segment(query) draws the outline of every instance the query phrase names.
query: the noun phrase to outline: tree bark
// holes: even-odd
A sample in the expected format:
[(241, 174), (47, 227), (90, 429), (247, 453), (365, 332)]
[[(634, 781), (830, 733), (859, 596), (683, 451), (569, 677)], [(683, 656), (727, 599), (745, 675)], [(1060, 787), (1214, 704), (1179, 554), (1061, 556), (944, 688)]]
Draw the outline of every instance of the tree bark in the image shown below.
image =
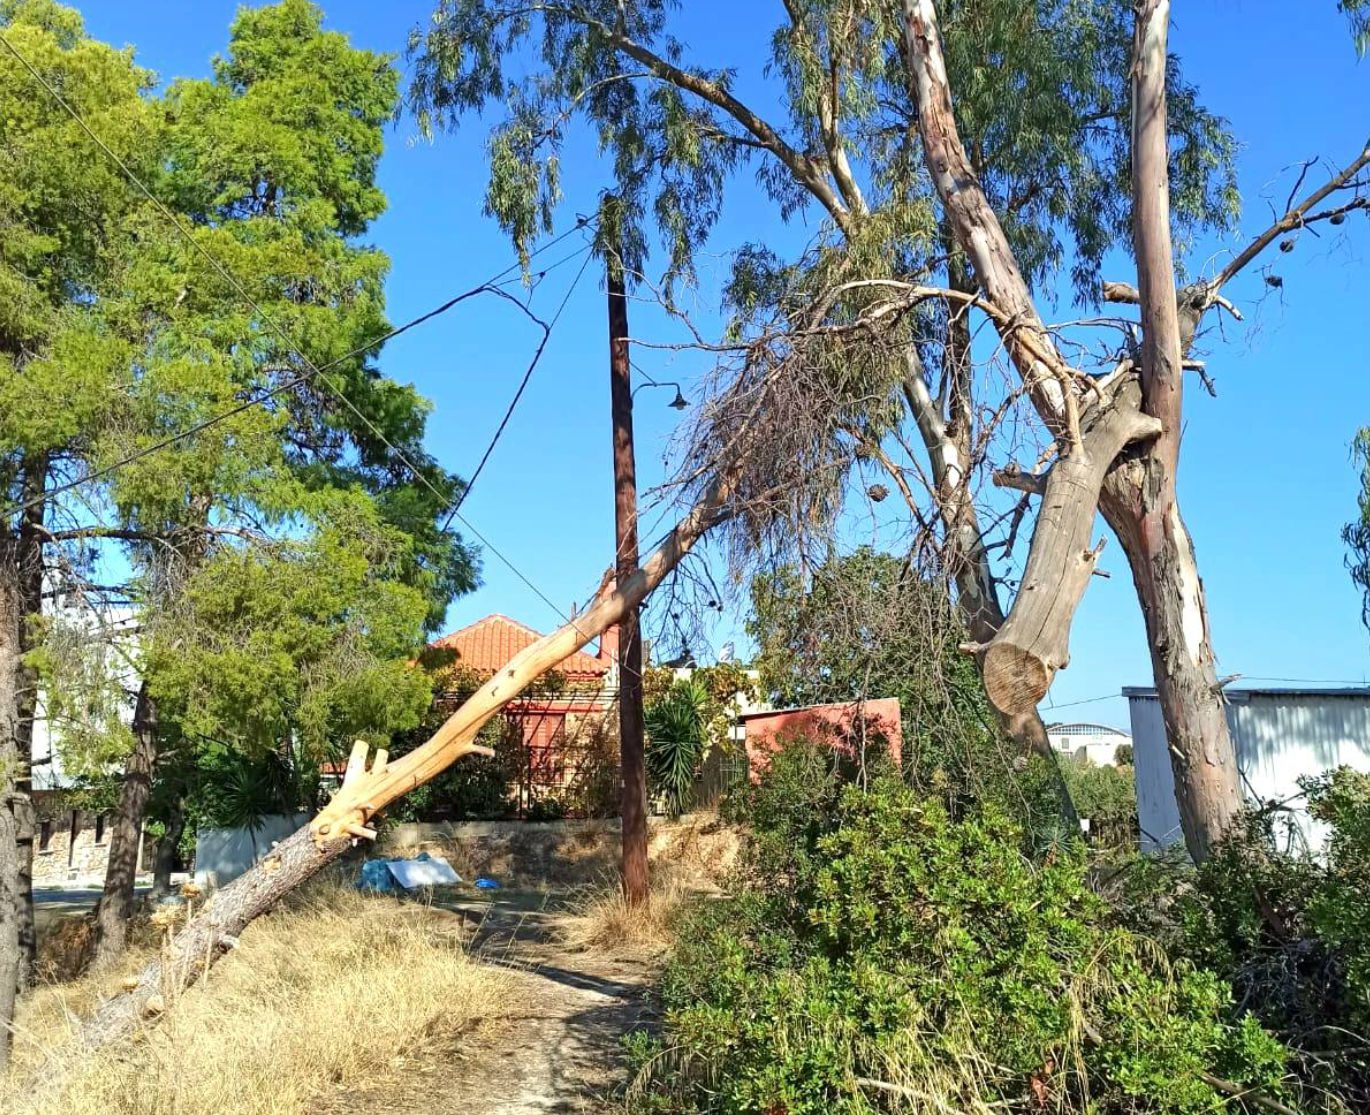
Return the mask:
[(1166, 77), (1169, 0), (1145, 0), (1137, 9), (1133, 65), (1132, 167), (1134, 204), (1133, 236), (1142, 327), (1141, 365), (1144, 409), (1161, 422), (1161, 432), (1136, 463), (1118, 469), (1103, 508), (1127, 554), (1146, 624), (1156, 686), (1175, 775), (1175, 791), (1187, 847), (1195, 861), (1204, 860), (1242, 808), (1239, 771), (1217, 680), (1204, 595), (1191, 538), (1179, 512), (1176, 483), (1183, 422), (1182, 407), (1184, 332), (1177, 303), (1170, 226)]
[[(645, 905), (650, 895), (643, 697), (642, 654), (637, 608), (628, 609), (619, 625), (619, 714), (621, 770), (621, 882), (626, 902), (631, 906)], [(637, 570), (638, 555), (637, 500), (627, 305), (623, 271), (618, 259), (610, 257), (607, 273), (615, 502), (616, 580), (624, 582)]]
[(141, 833), (152, 786), (152, 777), (158, 746), (156, 706), (145, 680), (139, 687), (133, 721), (134, 747), (125, 765), (119, 800), (110, 829), (108, 862), (103, 891), (96, 908), (93, 964), (98, 969), (106, 967), (120, 956), (126, 944), (128, 923), (134, 912), (136, 879)]
[(183, 800), (177, 799), (173, 806), (172, 812), (166, 823), (166, 830), (162, 838), (158, 841), (155, 860), (151, 896), (155, 900), (170, 894), (172, 888), (171, 879), (178, 862), (178, 849), (186, 824)]
[[(1195, 859), (1203, 859), (1241, 806), (1237, 770), (1215, 674), (1203, 594), (1191, 541), (1179, 513), (1175, 483), (1181, 425), (1181, 345), (1169, 228), (1165, 93), (1168, 0), (1145, 0), (1138, 12), (1133, 64), (1134, 249), (1138, 260), (1143, 332), (1141, 411), (1160, 421), (1160, 430), (1137, 459), (1115, 463), (1094, 495), (1128, 556), (1148, 632), (1156, 685), (1166, 725), (1186, 842)], [(904, 0), (906, 50), (928, 168), (960, 243), (999, 314), (994, 321), (1040, 415), (1059, 442), (1069, 439), (1053, 473), (1084, 448), (1071, 412), (1079, 409), (1058, 355), (1040, 320), (1002, 229), (969, 164), (955, 128), (933, 0)], [(1010, 705), (1042, 686), (1031, 666), (1006, 660), (998, 692)], [(1055, 569), (1071, 575), (1069, 549), (1055, 544)], [(1033, 542), (1033, 553), (1048, 540), (1040, 525)], [(1014, 606), (1040, 610), (1020, 595)], [(1038, 656), (1043, 667), (1054, 657), (1049, 653)], [(1095, 513), (1093, 504), (1071, 519)]]
[(1082, 447), (1059, 459), (1048, 473), (1039, 506), (1025, 571), (1012, 611), (986, 647), (982, 647), (986, 691), (995, 707), (1006, 717), (1020, 717), (1035, 709), (1047, 692), (1057, 671), (1069, 663), (1068, 641), (1073, 616), (1093, 574), (1100, 548), (1090, 542), (1101, 490), (1112, 463), (1127, 444), (1159, 434), (1160, 422), (1139, 411), (1140, 391), (1131, 378), (1120, 385), (1089, 413), (1082, 427)]
[(0, 1076), (8, 1069), (11, 1046), (11, 1030), (22, 965), (20, 934), (20, 861), (18, 841), (24, 806), (15, 780), (20, 768), (18, 749), (20, 659), (21, 655), (22, 595), (19, 540), (0, 526), (0, 607)]
[[(172, 939), (164, 959), (144, 968), (131, 991), (106, 1000), (77, 1036), (76, 1049), (88, 1053), (134, 1032), (141, 1023), (168, 1009), (167, 997), (194, 983), (235, 941), (245, 926), (346, 851), (351, 836), (366, 834), (365, 823), (386, 805), (437, 776), (463, 754), (487, 751), (471, 743), (479, 729), (527, 687), (636, 608), (679, 563), (706, 531), (725, 517), (726, 484), (720, 484), (695, 506), (631, 576), (608, 591), (612, 568), (594, 603), (574, 620), (525, 648), (448, 718), (429, 741), (390, 766), (384, 752), (378, 752), (370, 770), (365, 769), (366, 745), (356, 747), (341, 789), (309, 826), (280, 843), (271, 855), (214, 895), (196, 917)], [(46, 1069), (37, 1085), (49, 1099), (61, 1089), (65, 1079), (60, 1070)]]
[[(19, 820), (17, 838), (18, 862), (17, 922), (21, 956), (18, 988), (30, 986), (37, 962), (37, 941), (33, 889), (33, 864), (38, 825), (32, 794), (32, 748), (37, 707), (38, 671), (21, 659), (17, 681), (18, 712), (17, 733), (18, 767), (15, 780), (18, 793)], [(44, 524), (46, 505), (39, 501), (44, 494), (48, 470), (48, 456), (39, 453), (26, 463), (22, 492), (24, 501), (33, 503), (23, 514), (18, 544), (21, 597), (20, 645), (23, 656), (34, 649), (35, 632), (41, 616), (43, 584), (43, 544), (39, 536)]]
[(1217, 676), (1203, 591), (1191, 540), (1176, 502), (1172, 499), (1159, 524), (1159, 536), (1154, 533), (1153, 499), (1146, 478), (1160, 470), (1154, 462), (1144, 460), (1115, 471), (1104, 488), (1101, 508), (1129, 561), (1144, 620), (1175, 785), (1175, 793), (1187, 850), (1197, 863), (1205, 859), (1242, 808), (1240, 777)]

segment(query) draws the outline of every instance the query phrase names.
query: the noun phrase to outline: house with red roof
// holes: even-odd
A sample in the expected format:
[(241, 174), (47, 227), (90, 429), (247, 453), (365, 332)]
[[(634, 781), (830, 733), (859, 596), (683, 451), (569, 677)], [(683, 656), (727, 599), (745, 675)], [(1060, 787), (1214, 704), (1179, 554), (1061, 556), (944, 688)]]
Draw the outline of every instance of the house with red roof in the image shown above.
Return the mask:
[[(510, 732), (519, 740), (518, 809), (523, 815), (538, 802), (552, 797), (575, 812), (588, 808), (579, 800), (597, 791), (586, 783), (593, 778), (607, 780), (599, 767), (607, 760), (613, 763), (613, 784), (617, 777), (618, 628), (614, 626), (601, 636), (596, 653), (576, 652), (559, 667), (560, 683), (549, 691), (527, 695), (506, 705), (504, 716)], [(508, 616), (494, 613), (432, 642), (431, 648), (453, 652), (454, 663), (483, 677), (493, 674), (544, 634)]]

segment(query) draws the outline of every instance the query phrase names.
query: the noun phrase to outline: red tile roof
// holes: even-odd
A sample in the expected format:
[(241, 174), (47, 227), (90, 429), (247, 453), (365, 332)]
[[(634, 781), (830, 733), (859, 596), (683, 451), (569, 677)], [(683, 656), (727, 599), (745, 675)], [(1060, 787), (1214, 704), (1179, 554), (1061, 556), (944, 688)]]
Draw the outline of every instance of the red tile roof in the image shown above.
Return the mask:
[[(482, 673), (495, 671), (503, 667), (514, 655), (542, 637), (541, 633), (504, 615), (495, 613), (434, 641), (432, 647), (456, 650), (457, 661)], [(609, 663), (583, 652), (576, 652), (561, 665), (561, 671), (571, 677), (602, 677), (608, 670)]]

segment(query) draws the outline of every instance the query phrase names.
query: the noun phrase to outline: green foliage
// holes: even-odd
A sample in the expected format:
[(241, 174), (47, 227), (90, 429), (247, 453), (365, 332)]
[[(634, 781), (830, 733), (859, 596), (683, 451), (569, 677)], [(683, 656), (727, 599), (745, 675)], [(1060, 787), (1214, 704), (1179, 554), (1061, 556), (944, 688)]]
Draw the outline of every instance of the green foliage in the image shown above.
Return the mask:
[[(74, 122), (35, 90), (32, 77), (10, 51), (0, 51), (0, 120), (4, 121), (5, 142), (0, 147), (0, 360), (0, 447), (36, 450), (61, 444), (63, 427), (76, 419), (61, 408), (41, 407), (40, 400), (53, 398), (51, 382), (25, 383), (13, 374), (16, 366), (80, 320), (73, 306), (102, 286), (115, 261), (105, 230), (118, 228), (136, 206), (121, 175)], [(101, 136), (115, 153), (139, 171), (149, 168), (154, 154), (155, 113), (142, 94), (149, 88), (152, 75), (134, 64), (131, 54), (87, 38), (78, 12), (48, 0), (2, 0), (0, 22), (7, 38), (50, 80), (59, 83), (65, 99), (82, 114), (99, 122)], [(76, 416), (94, 405), (87, 376), (68, 384)]]
[(427, 675), (407, 665), (406, 656), (421, 641), (427, 604), (421, 591), (401, 583), (394, 574), (405, 555), (408, 537), (382, 522), (373, 504), (359, 494), (338, 494), (321, 503), (314, 528), (304, 536), (244, 549), (222, 549), (207, 558), (186, 584), (179, 607), (166, 609), (149, 633), (146, 654), (155, 697), (177, 712), (187, 734), (230, 740), (250, 753), (263, 754), (289, 741), (314, 758), (348, 747), (355, 737), (386, 743), (391, 732), (417, 726), (431, 698)]
[(758, 648), (756, 663), (765, 693), (778, 706), (896, 697), (901, 701), (906, 768), (913, 779), (930, 780), (939, 769), (960, 785), (1000, 775), (1004, 758), (996, 753), (991, 713), (973, 661), (957, 649), (965, 635), (944, 592), (895, 556), (863, 546), (849, 555), (833, 557), (803, 574), (793, 566), (759, 576), (752, 582), (752, 611), (747, 627)]
[[(38, 509), (38, 520), (65, 533), (55, 588), (99, 610), (98, 570), (133, 568), (133, 576), (112, 595), (136, 603), (139, 639), (122, 648), (160, 700), (163, 747), (184, 752), (161, 775), (190, 793), (201, 781), (188, 773), (206, 739), (239, 748), (250, 767), (286, 751), (301, 769), (360, 735), (378, 742), (417, 723), (428, 699), (427, 678), (405, 665), (454, 596), (475, 586), (476, 560), (459, 535), (438, 525), (461, 481), (439, 469), (421, 445), (429, 405), (411, 388), (376, 372), (374, 339), (387, 330), (382, 287), (389, 260), (362, 239), (386, 205), (375, 174), (399, 90), (391, 58), (353, 47), (308, 0), (241, 9), (209, 79), (171, 80), (159, 94), (131, 54), (87, 39), (77, 13), (48, 0), (0, 0), (0, 22), (10, 39), (175, 216), (169, 221), (47, 96), (8, 51), (0, 52), (0, 118), (6, 122), (0, 173), (0, 489), (8, 501), (119, 463), (116, 471)], [(69, 767), (94, 770), (119, 759), (128, 742), (111, 652), (75, 645), (69, 631), (91, 626), (79, 615), (41, 630), (45, 642), (30, 656), (65, 727), (59, 743)], [(125, 459), (268, 392), (266, 402), (125, 464)], [(423, 471), (418, 479), (398, 464), (388, 441)], [(304, 382), (305, 359), (331, 370)], [(204, 253), (220, 261), (247, 293), (226, 280)]]
[(1097, 1113), (1218, 1111), (1228, 1102), (1205, 1076), (1277, 1093), (1285, 1052), (1257, 1023), (1235, 1011), (1226, 983), (1186, 963), (1169, 965), (1155, 948), (1114, 924), (1091, 887), (1080, 847), (1059, 847), (1038, 862), (1024, 857), (1022, 830), (994, 805), (970, 808), (959, 818), (890, 775), (877, 775), (867, 788), (846, 780), (819, 748), (782, 751), (752, 799), (757, 845), (731, 898), (703, 903), (684, 926), (664, 980), (665, 1033), (655, 1045), (640, 1043), (645, 1075), (639, 1084), (649, 1111), (863, 1113), (900, 1110), (1061, 1110)]
[(296, 813), (312, 804), (313, 790), (311, 783), (317, 781), (318, 767), (290, 762), (274, 751), (250, 756), (231, 746), (211, 741), (200, 748), (196, 756), (196, 779), (186, 796), (188, 827), (192, 833), (200, 827), (243, 828), (256, 831), (266, 816)]
[(60, 611), (33, 625), (34, 650), (25, 655), (28, 666), (36, 672), (45, 692), (43, 713), (53, 739), (59, 741), (58, 753), (65, 772), (78, 778), (99, 778), (131, 751), (134, 737), (125, 716), (130, 710), (128, 685), (137, 683), (131, 675), (136, 651), (128, 632), (109, 632)]
[[(715, 750), (726, 752), (734, 748), (731, 731), (745, 703), (754, 701), (760, 696), (760, 688), (751, 668), (735, 660), (690, 668), (689, 680), (699, 685), (706, 740), (705, 753)], [(668, 667), (648, 667), (643, 674), (644, 702), (648, 707), (663, 699), (678, 680), (675, 669)]]
[(646, 762), (649, 786), (653, 793), (664, 797), (669, 815), (678, 817), (686, 808), (708, 744), (708, 715), (709, 693), (702, 681), (691, 678), (675, 682), (663, 696), (645, 707), (645, 724), (647, 737)]
[(1135, 783), (1131, 766), (1096, 765), (1088, 761), (1062, 757), (1058, 760), (1067, 789), (1079, 816), (1090, 820), (1090, 840), (1095, 846), (1131, 850), (1137, 849), (1138, 828)]
[(1363, 1035), (1370, 1033), (1370, 775), (1344, 768), (1305, 783), (1311, 816), (1330, 827), (1323, 856), (1286, 854), (1277, 849), (1275, 820), (1271, 813), (1251, 813), (1199, 869), (1193, 886), (1179, 901), (1175, 947), (1230, 979), (1245, 1003), (1290, 1046), (1317, 1107), (1331, 1111), (1362, 1110), (1370, 1101), (1370, 1052)]
[(1364, 55), (1370, 48), (1370, 0), (1339, 0), (1338, 7), (1350, 20), (1355, 45), (1359, 54)]
[[(620, 203), (607, 222), (622, 238), (628, 270), (640, 271), (653, 231), (669, 255), (668, 273), (686, 273), (717, 219), (724, 190), (746, 166), (783, 220), (818, 201), (866, 271), (908, 272), (938, 253), (939, 223), (911, 118), (899, 6), (858, 0), (803, 0), (785, 5), (786, 17), (770, 36), (769, 84), (750, 105), (737, 100), (735, 58), (695, 63), (672, 32), (672, 4), (662, 0), (624, 6), (612, 0), (534, 8), (509, 0), (438, 0), (430, 24), (411, 35), (414, 76), (409, 95), (424, 135), (496, 107), (490, 138), (490, 180), (485, 204), (522, 251), (547, 228), (560, 195), (560, 154), (579, 120), (595, 138)], [(941, 6), (945, 49), (960, 132), (1029, 276), (1034, 281), (1068, 263), (1080, 292), (1095, 298), (1100, 261), (1109, 248), (1127, 241), (1130, 9), (1108, 0), (968, 0)], [(1173, 60), (1169, 93), (1173, 205), (1179, 234), (1232, 219), (1237, 201), (1232, 174), (1234, 148), (1223, 121), (1205, 110)]]

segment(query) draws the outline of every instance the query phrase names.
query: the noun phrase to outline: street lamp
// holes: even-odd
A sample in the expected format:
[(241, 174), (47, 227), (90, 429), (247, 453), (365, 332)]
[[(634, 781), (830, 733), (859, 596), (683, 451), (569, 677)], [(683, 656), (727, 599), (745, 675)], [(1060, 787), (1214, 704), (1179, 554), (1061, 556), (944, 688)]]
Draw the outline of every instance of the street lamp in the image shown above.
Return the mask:
[(667, 405), (671, 408), (680, 411), (687, 409), (689, 404), (679, 384), (672, 381), (657, 381), (648, 379), (644, 382), (639, 384), (632, 392), (633, 396), (644, 387), (673, 387), (677, 390), (674, 399)]

